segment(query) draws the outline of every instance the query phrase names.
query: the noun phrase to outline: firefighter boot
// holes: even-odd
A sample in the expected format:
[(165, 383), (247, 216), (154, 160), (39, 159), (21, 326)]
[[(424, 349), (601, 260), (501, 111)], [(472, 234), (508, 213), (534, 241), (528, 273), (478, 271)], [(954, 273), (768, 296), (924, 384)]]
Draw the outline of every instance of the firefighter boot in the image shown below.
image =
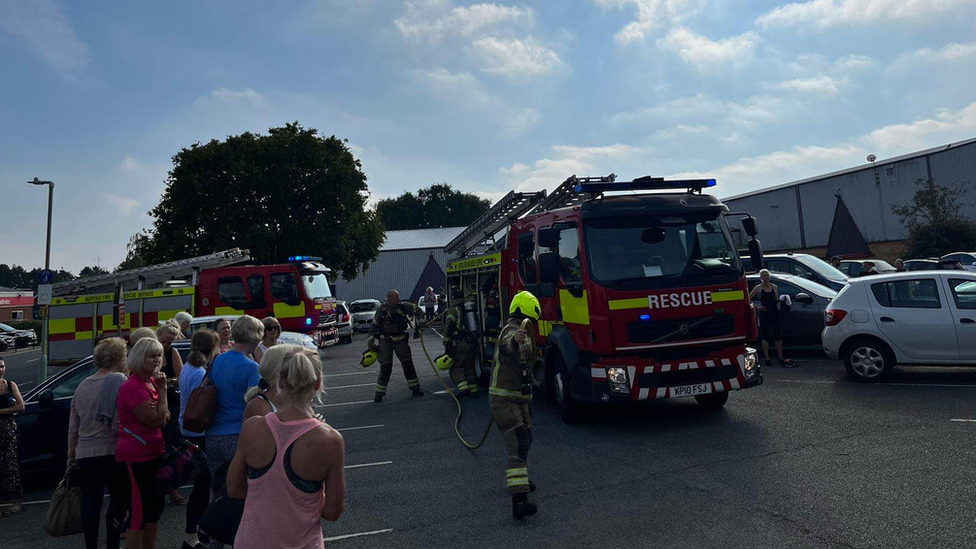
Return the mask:
[(529, 484), (529, 491), (530, 493), (534, 493), (536, 490), (536, 484), (532, 481), (530, 479)]
[(531, 516), (536, 514), (538, 509), (536, 504), (528, 499), (527, 494), (522, 493), (512, 495), (512, 508), (513, 518), (520, 520), (526, 517)]
[(424, 391), (418, 387), (417, 387), (412, 390), (412, 392), (414, 397), (421, 397), (425, 395)]

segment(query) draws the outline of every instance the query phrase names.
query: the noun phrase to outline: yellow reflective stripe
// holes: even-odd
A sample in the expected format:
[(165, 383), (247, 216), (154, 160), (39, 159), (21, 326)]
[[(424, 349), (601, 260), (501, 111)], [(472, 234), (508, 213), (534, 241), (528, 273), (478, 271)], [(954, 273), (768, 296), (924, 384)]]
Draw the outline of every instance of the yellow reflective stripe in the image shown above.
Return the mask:
[(621, 310), (645, 308), (649, 308), (649, 302), (647, 298), (639, 298), (615, 300), (609, 300), (609, 310)]
[(507, 477), (510, 478), (520, 476), (528, 476), (527, 467), (522, 468), (515, 468), (507, 469)]
[(489, 395), (495, 396), (530, 400), (532, 395), (524, 395), (519, 391), (515, 391), (503, 389), (495, 387), (491, 387), (489, 390)]
[(50, 319), (48, 329), (50, 334), (58, 334), (75, 333), (75, 318), (65, 318), (63, 319)]
[(514, 486), (528, 486), (529, 480), (526, 476), (521, 478), (511, 478), (507, 479), (507, 486), (511, 487)]
[(411, 387), (415, 387), (419, 385), (419, 379), (411, 379), (413, 380), (408, 380), (408, 386)]
[(82, 332), (75, 332), (75, 340), (89, 340), (93, 339), (93, 331), (86, 331)]
[(296, 318), (305, 316), (305, 304), (303, 300), (297, 305), (292, 306), (282, 302), (275, 302), (273, 308), (275, 317), (280, 318)]
[(231, 307), (215, 307), (215, 316), (238, 315), (243, 315), (245, 311), (241, 310), (235, 309)]
[(735, 290), (733, 291), (728, 291), (712, 292), (711, 297), (712, 303), (716, 303), (734, 301), (739, 301), (745, 299), (745, 293), (741, 290)]
[(576, 297), (567, 290), (561, 289), (559, 292), (560, 305), (562, 312), (562, 319), (564, 323), (590, 325), (590, 317), (588, 307), (587, 291), (584, 289), (582, 293), (582, 297)]
[(162, 310), (157, 312), (157, 318), (160, 322), (168, 320), (175, 317), (179, 312), (185, 312), (185, 309), (176, 309), (172, 310)]

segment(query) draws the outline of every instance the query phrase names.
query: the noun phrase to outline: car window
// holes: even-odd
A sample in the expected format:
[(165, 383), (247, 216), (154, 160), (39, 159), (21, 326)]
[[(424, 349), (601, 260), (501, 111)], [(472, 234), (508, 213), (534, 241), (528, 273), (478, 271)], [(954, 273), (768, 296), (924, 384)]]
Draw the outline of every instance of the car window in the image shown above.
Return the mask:
[(777, 288), (780, 295), (788, 295), (792, 298), (795, 298), (795, 296), (803, 291), (802, 289), (792, 284), (784, 282), (775, 282)]
[(247, 278), (248, 288), (252, 301), (261, 303), (265, 302), (265, 280), (263, 275), (258, 274), (254, 274)]
[(871, 289), (877, 300), (883, 307), (898, 308), (941, 308), (941, 303), (939, 297), (936, 283), (934, 279), (916, 279), (914, 280), (901, 280), (889, 282), (872, 284)]
[(841, 270), (850, 276), (855, 277), (859, 275), (863, 272), (863, 264), (857, 262), (851, 263), (843, 264)]
[(813, 272), (813, 271), (805, 267), (799, 263), (794, 262), (789, 265), (793, 274), (802, 278), (814, 280), (818, 278)]
[(54, 382), (51, 387), (55, 399), (68, 398), (73, 396), (77, 388), (84, 379), (94, 374), (97, 370), (93, 362), (89, 362), (85, 365), (83, 365)]
[(566, 283), (578, 283), (581, 279), (581, 262), (579, 254), (579, 238), (577, 227), (575, 225), (562, 229), (559, 234), (560, 236), (558, 247), (560, 279)]
[(949, 283), (957, 308), (962, 309), (976, 309), (976, 282), (969, 280), (953, 279), (949, 279)]
[(963, 265), (969, 266), (976, 262), (976, 258), (969, 254), (963, 254), (957, 257)]
[(780, 259), (771, 259), (765, 261), (766, 267), (769, 271), (774, 272), (786, 274), (791, 274), (789, 263), (788, 261)]

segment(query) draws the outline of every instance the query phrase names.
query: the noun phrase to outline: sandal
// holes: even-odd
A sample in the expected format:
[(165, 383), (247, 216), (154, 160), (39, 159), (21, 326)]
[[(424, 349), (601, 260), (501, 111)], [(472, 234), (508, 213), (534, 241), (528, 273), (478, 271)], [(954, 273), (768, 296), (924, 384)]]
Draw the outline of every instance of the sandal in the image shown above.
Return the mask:
[(795, 362), (790, 359), (779, 359), (779, 363), (781, 367), (786, 368), (794, 368), (798, 366)]

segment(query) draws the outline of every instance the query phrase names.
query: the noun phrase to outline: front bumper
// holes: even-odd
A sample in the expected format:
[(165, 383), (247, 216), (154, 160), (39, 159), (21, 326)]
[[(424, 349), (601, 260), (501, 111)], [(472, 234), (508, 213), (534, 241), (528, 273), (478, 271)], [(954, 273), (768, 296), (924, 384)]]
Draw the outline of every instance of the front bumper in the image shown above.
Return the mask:
[(318, 330), (310, 334), (316, 342), (319, 348), (329, 347), (339, 342), (339, 332), (337, 327), (333, 326), (333, 327)]

